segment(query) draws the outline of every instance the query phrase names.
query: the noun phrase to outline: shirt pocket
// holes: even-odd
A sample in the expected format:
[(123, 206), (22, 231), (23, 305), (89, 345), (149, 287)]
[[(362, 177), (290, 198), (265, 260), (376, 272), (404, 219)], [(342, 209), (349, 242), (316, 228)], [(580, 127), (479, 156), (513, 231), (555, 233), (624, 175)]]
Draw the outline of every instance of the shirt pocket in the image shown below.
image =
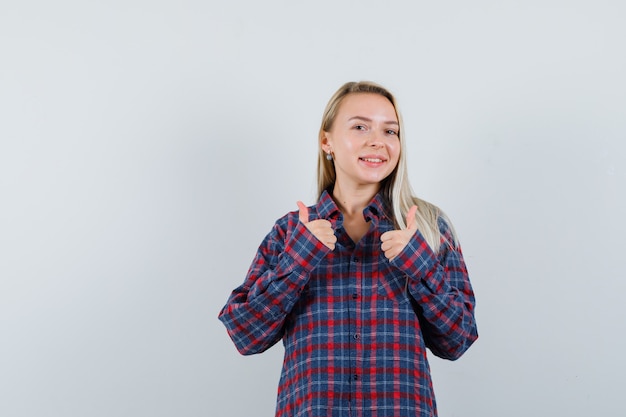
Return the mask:
[(379, 297), (390, 300), (398, 304), (405, 304), (410, 302), (410, 298), (408, 288), (408, 277), (404, 275), (397, 276), (390, 274), (379, 275), (378, 282), (378, 286), (377, 290)]

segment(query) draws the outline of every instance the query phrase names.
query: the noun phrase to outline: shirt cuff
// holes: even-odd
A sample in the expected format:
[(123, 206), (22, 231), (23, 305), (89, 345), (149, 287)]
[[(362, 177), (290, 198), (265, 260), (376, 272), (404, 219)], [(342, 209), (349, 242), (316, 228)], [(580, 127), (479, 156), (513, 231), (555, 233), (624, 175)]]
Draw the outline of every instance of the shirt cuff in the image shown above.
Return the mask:
[(390, 261), (391, 265), (414, 280), (420, 281), (423, 285), (423, 290), (432, 294), (440, 294), (450, 291), (450, 285), (445, 279), (445, 274), (443, 274), (443, 268), (439, 262), (437, 254), (434, 253), (420, 232), (416, 232), (400, 254)]
[(285, 248), (280, 264), (285, 271), (289, 273), (299, 269), (299, 272), (311, 272), (331, 250), (319, 240), (302, 223), (298, 222), (286, 243)]

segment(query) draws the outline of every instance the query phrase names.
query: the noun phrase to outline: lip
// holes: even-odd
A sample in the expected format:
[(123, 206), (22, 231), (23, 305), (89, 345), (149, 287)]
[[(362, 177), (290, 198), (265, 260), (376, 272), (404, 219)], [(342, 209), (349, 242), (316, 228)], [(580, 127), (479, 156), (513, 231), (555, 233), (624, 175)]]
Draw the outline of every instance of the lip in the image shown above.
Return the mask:
[(384, 156), (380, 155), (371, 154), (369, 155), (364, 155), (359, 157), (359, 161), (364, 164), (368, 166), (375, 167), (377, 167), (387, 162), (388, 159)]

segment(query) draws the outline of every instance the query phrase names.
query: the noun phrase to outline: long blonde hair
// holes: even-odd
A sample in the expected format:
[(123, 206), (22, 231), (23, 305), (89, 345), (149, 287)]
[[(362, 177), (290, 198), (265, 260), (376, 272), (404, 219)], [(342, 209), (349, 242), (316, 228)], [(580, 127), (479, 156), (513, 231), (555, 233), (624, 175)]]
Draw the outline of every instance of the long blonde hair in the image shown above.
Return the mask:
[[(319, 148), (317, 176), (318, 188), (318, 199), (325, 190), (332, 191), (336, 178), (336, 174), (333, 161), (329, 161), (321, 147), (325, 132), (330, 131), (334, 122), (342, 101), (348, 94), (371, 93), (380, 95), (388, 99), (394, 107), (400, 128), (398, 135), (400, 143), (400, 152), (398, 164), (391, 174), (381, 182), (381, 192), (386, 205), (390, 209), (393, 222), (397, 229), (406, 229), (405, 218), (409, 210), (413, 205), (417, 205), (416, 224), (426, 241), (434, 252), (438, 252), (441, 244), (442, 237), (438, 223), (440, 217), (446, 218), (439, 208), (434, 205), (416, 197), (413, 192), (408, 179), (406, 159), (406, 149), (404, 137), (403, 122), (394, 97), (387, 89), (375, 83), (367, 81), (349, 82), (340, 87), (330, 99), (324, 111), (319, 132)], [(456, 246), (456, 238), (452, 225), (448, 222), (448, 226), (451, 230), (454, 241), (446, 243)]]

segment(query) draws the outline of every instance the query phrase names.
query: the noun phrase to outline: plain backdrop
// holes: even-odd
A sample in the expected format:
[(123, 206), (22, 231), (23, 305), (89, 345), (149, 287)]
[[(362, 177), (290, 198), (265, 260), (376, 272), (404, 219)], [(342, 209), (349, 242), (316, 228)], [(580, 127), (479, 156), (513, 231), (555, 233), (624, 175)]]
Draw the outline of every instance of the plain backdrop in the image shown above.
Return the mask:
[(458, 230), (476, 295), (480, 340), (456, 363), (433, 358), (431, 365), (441, 417), (615, 416), (623, 412), (626, 335), (624, 248), (626, 200), (626, 105), (625, 2), (615, 0), (434, 1), (146, 1), (3, 0), (0, 4), (0, 411), (2, 417), (167, 416), (272, 416), (283, 351), (280, 344), (259, 356), (241, 357), (216, 317), (232, 289), (241, 284), (259, 243), (279, 216), (296, 208), (296, 201), (315, 202), (316, 137), (323, 108), (334, 91), (347, 80), (374, 80), (395, 92), (405, 119), (411, 182), (418, 195), (444, 208)]

